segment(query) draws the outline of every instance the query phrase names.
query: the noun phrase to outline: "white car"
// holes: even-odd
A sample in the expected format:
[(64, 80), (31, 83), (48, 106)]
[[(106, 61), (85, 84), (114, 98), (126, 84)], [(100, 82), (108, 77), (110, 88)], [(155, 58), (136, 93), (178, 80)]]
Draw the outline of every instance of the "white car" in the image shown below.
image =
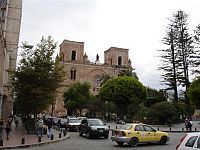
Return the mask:
[(176, 150), (200, 150), (200, 132), (196, 132), (194, 133), (186, 133), (186, 135), (181, 139), (179, 144), (176, 146)]

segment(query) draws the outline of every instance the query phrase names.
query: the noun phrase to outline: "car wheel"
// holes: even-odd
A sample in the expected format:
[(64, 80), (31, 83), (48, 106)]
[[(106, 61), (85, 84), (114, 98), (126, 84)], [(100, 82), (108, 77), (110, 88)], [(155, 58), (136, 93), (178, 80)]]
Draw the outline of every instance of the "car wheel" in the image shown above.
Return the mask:
[(122, 146), (124, 143), (125, 142), (115, 142), (120, 146)]
[(139, 141), (138, 140), (138, 139), (134, 137), (135, 138), (132, 138), (128, 144), (133, 147), (137, 146)]
[(108, 139), (109, 135), (108, 134), (103, 136), (105, 137), (103, 138)]
[(162, 136), (159, 142), (161, 145), (165, 145), (167, 142), (167, 137), (166, 136)]

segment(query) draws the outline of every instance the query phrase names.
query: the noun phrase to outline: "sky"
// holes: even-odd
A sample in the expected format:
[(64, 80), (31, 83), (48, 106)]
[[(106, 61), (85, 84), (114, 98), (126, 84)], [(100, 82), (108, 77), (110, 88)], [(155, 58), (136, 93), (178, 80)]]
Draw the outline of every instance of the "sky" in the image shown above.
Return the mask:
[(166, 28), (169, 23), (168, 18), (172, 18), (172, 14), (180, 10), (185, 11), (189, 16), (188, 20), (189, 24), (189, 29), (191, 33), (200, 22), (200, 0), (23, 0), (22, 11), (22, 18), (20, 35), (19, 46), (20, 46), (22, 42), (26, 41), (35, 46), (41, 41), (42, 36), (46, 37), (51, 36), (58, 42), (58, 46), (56, 50), (57, 54), (59, 51), (59, 46), (64, 39), (73, 41), (84, 42), (84, 50), (91, 62), (94, 62), (98, 53), (100, 62), (104, 64), (104, 51), (112, 47), (116, 47), (129, 49), (129, 57), (132, 63), (132, 65), (140, 80), (144, 85), (156, 89), (160, 89), (164, 88), (160, 81), (161, 81), (160, 76), (161, 72), (157, 68), (160, 63), (158, 50), (166, 47), (162, 43), (162, 39), (166, 33)]

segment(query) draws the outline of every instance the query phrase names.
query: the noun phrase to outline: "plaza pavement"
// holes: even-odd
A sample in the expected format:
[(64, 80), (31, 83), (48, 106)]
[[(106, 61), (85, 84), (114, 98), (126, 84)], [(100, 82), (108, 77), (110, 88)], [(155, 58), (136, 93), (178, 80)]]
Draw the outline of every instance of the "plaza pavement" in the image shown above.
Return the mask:
[(0, 149), (13, 149), (25, 147), (30, 147), (37, 146), (45, 144), (57, 142), (65, 140), (71, 137), (70, 136), (68, 133), (64, 136), (63, 132), (60, 131), (55, 129), (55, 128), (52, 130), (53, 136), (54, 137), (48, 138), (47, 135), (43, 135), (41, 138), (41, 141), (36, 135), (32, 134), (27, 134), (27, 132), (24, 127), (20, 118), (18, 118), (19, 122), (19, 124), (17, 128), (14, 123), (14, 122), (12, 123), (11, 128), (12, 130), (9, 136), (9, 140), (7, 140), (6, 135), (5, 129), (4, 129), (2, 134), (3, 138), (3, 146), (0, 146)]

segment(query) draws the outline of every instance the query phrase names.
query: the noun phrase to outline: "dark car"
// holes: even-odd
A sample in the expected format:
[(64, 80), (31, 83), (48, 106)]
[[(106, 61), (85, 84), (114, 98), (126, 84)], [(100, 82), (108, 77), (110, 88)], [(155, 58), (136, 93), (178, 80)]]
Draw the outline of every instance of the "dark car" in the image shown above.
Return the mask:
[(98, 137), (105, 137), (103, 138), (107, 139), (109, 135), (109, 127), (105, 125), (102, 121), (103, 120), (98, 119), (94, 119), (90, 118), (91, 119), (83, 119), (81, 122), (79, 130), (79, 135), (82, 136), (84, 134), (86, 134), (87, 138)]

